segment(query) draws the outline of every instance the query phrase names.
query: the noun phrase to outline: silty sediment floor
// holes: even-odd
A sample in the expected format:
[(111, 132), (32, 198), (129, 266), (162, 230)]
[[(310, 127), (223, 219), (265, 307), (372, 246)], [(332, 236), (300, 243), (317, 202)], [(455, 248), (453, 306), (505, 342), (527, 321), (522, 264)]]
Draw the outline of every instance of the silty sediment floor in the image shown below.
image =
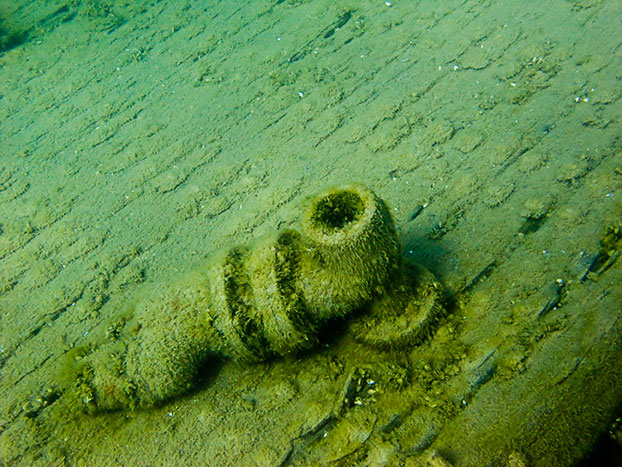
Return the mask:
[[(622, 6), (613, 0), (531, 2), (496, 1), (361, 1), (150, 2), (138, 4), (88, 1), (15, 2), (0, 11), (0, 394), (0, 461), (9, 465), (207, 464), (415, 465), (436, 450), (446, 461), (465, 466), (519, 459), (530, 465), (567, 465), (578, 461), (615, 417), (622, 398), (621, 312), (622, 248), (621, 76)], [(314, 353), (251, 366), (215, 362), (191, 394), (150, 410), (72, 417), (57, 413), (64, 392), (56, 377), (67, 351), (106, 334), (112, 321), (139, 296), (187, 271), (203, 266), (210, 251), (286, 226), (296, 226), (304, 199), (328, 185), (354, 181), (366, 184), (388, 202), (396, 221), (404, 254), (429, 267), (446, 287), (448, 314), (422, 346), (379, 351), (357, 343), (345, 322)]]

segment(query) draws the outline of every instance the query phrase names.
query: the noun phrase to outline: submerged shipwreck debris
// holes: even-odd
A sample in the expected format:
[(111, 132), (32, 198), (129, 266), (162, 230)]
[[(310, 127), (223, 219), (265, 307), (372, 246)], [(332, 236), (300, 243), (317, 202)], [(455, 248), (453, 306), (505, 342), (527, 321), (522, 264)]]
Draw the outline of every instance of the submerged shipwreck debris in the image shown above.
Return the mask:
[[(347, 316), (358, 310), (369, 313), (369, 322), (353, 325), (353, 332), (358, 339), (371, 345), (399, 345), (419, 342), (440, 310), (440, 286), (431, 273), (420, 266), (406, 263), (402, 256), (393, 220), (386, 204), (370, 190), (360, 185), (348, 185), (326, 190), (313, 198), (304, 211), (301, 231), (286, 229), (258, 239), (250, 245), (232, 247), (216, 254), (205, 269), (193, 272), (136, 305), (121, 327), (109, 334), (107, 341), (75, 349), (69, 355), (69, 366), (64, 372), (71, 382), (68, 397), (75, 407), (90, 413), (109, 410), (150, 406), (187, 392), (193, 385), (198, 373), (207, 369), (206, 361), (215, 356), (246, 362), (255, 362), (308, 349), (317, 342), (321, 326), (331, 319)], [(399, 326), (387, 326), (385, 318)]]

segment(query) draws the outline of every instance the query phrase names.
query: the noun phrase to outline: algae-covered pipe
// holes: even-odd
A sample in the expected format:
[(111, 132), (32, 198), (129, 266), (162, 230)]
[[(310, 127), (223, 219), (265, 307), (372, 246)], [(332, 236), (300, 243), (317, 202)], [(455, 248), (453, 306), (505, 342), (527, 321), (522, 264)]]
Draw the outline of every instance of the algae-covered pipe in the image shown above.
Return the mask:
[[(184, 393), (191, 387), (200, 367), (211, 354), (249, 362), (285, 355), (311, 347), (316, 343), (319, 326), (331, 318), (347, 315), (358, 309), (373, 306), (374, 301), (385, 303), (394, 289), (393, 283), (405, 284), (399, 252), (400, 248), (392, 218), (386, 204), (370, 190), (360, 185), (348, 185), (327, 190), (314, 197), (305, 209), (301, 232), (289, 229), (258, 239), (252, 244), (230, 248), (215, 256), (203, 271), (197, 271), (172, 284), (157, 295), (140, 303), (118, 339), (85, 352), (74, 352), (72, 365), (74, 402), (88, 412), (149, 406)], [(400, 303), (404, 303), (404, 288), (400, 287)]]

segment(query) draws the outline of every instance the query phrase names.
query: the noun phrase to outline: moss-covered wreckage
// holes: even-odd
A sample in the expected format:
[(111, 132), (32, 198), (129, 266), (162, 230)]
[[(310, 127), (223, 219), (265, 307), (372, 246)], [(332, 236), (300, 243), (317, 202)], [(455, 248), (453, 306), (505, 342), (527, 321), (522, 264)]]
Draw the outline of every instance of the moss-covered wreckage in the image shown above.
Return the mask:
[[(313, 198), (305, 209), (301, 231), (286, 229), (258, 239), (251, 244), (229, 248), (216, 254), (204, 269), (192, 272), (148, 299), (138, 303), (119, 328), (109, 334), (107, 341), (75, 349), (71, 353), (65, 375), (72, 383), (66, 395), (73, 406), (90, 413), (118, 409), (150, 406), (185, 393), (192, 387), (199, 371), (209, 371), (206, 361), (215, 356), (246, 362), (255, 362), (299, 352), (316, 344), (321, 327), (330, 320), (367, 310), (370, 322), (352, 327), (360, 340), (378, 346), (413, 344), (421, 340), (440, 311), (440, 286), (430, 272), (403, 259), (393, 220), (386, 203), (360, 184), (328, 189)], [(401, 326), (387, 328), (383, 327), (384, 318)]]

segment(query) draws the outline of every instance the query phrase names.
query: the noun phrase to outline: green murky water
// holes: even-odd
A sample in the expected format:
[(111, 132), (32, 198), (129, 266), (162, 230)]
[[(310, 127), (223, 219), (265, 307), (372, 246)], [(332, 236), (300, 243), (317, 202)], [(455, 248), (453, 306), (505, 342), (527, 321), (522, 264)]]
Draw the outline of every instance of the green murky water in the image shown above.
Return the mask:
[[(620, 4), (613, 0), (530, 2), (445, 1), (278, 1), (128, 2), (48, 0), (0, 4), (0, 394), (0, 462), (9, 465), (439, 465), (575, 465), (591, 451), (588, 465), (620, 450), (620, 350), (622, 206)], [(400, 315), (381, 321), (364, 310), (322, 328), (315, 349), (250, 365), (215, 359), (205, 363), (189, 391), (153, 408), (73, 415), (65, 408), (74, 381), (60, 376), (73, 349), (110, 339), (133, 306), (193, 270), (206, 269), (214, 250), (242, 244), (281, 228), (298, 228), (309, 198), (328, 186), (354, 182), (365, 184), (385, 200), (395, 221), (404, 260), (425, 265), (443, 285), (443, 313), (423, 342), (392, 341), (391, 332), (406, 336), (414, 323)], [(381, 348), (357, 339), (362, 329), (394, 343)]]

